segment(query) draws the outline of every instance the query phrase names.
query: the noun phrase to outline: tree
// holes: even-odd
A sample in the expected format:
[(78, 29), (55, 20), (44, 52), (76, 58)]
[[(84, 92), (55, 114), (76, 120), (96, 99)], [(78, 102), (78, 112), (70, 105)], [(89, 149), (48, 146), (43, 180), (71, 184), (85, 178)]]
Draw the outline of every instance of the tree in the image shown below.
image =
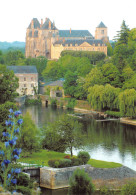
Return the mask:
[(134, 118), (136, 118), (136, 90), (134, 89), (128, 89), (124, 90), (124, 91), (120, 93), (119, 98), (119, 105), (120, 111), (123, 116), (128, 116)]
[(39, 131), (33, 120), (32, 121), (31, 117), (29, 113), (25, 113), (27, 114), (23, 117), (23, 122), (24, 120), (21, 131), (21, 135), (17, 143), (18, 143), (18, 147), (21, 147), (22, 148), (24, 153), (26, 152), (31, 153), (34, 151), (37, 151), (39, 149), (40, 143)]
[(71, 95), (69, 96), (74, 97), (76, 92), (77, 82), (76, 82), (78, 77), (77, 74), (77, 72), (74, 72), (68, 71), (66, 75), (65, 76), (65, 80), (63, 85), (64, 89), (65, 95)]
[(100, 69), (100, 68), (95, 67), (95, 69), (94, 67), (88, 75), (86, 75), (85, 80), (85, 85), (84, 85), (86, 90), (88, 90), (89, 87), (96, 85), (101, 85), (105, 84), (105, 79), (101, 70)]
[(0, 92), (1, 96), (0, 100), (0, 104), (5, 103), (7, 101), (14, 101), (14, 99), (17, 95), (16, 90), (18, 87), (18, 79), (19, 78), (15, 77), (14, 72), (4, 68), (3, 66), (0, 66)]
[(24, 63), (23, 63), (25, 59), (24, 55), (23, 54), (20, 50), (14, 50), (16, 51), (11, 51), (7, 52), (4, 56), (4, 63), (7, 65), (19, 65), (19, 62), (24, 65)]
[[(71, 154), (72, 157), (73, 155), (73, 147), (76, 148), (80, 148), (82, 143), (84, 139), (83, 135), (81, 135), (81, 131), (82, 127), (80, 123), (72, 117), (67, 115), (64, 115), (57, 121), (51, 124), (51, 122), (45, 131), (45, 137), (44, 141), (46, 146), (46, 141), (49, 137), (48, 144), (48, 147), (52, 145), (52, 143), (56, 143), (56, 148), (66, 149), (66, 148), (70, 150)], [(53, 130), (54, 132), (54, 136), (52, 136), (53, 134)], [(50, 135), (50, 139), (49, 136), (49, 134)], [(57, 145), (58, 142), (59, 145)]]

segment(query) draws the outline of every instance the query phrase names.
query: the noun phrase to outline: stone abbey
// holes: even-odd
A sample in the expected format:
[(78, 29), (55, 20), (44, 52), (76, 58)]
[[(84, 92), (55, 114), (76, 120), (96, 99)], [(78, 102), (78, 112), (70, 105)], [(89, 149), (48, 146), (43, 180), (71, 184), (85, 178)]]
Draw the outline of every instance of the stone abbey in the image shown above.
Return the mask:
[(44, 23), (42, 18), (40, 23), (37, 18), (33, 18), (27, 29), (26, 36), (26, 46), (25, 53), (26, 57), (31, 57), (35, 58), (39, 56), (44, 56), (48, 59), (59, 59), (60, 55), (63, 50), (84, 51), (97, 51), (104, 52), (107, 56), (107, 47), (105, 43), (109, 41), (109, 39), (107, 35), (107, 28), (102, 21), (96, 28), (95, 33), (95, 37), (93, 37), (91, 33), (87, 30), (58, 30), (56, 27), (54, 22), (53, 22), (48, 18), (45, 19)]

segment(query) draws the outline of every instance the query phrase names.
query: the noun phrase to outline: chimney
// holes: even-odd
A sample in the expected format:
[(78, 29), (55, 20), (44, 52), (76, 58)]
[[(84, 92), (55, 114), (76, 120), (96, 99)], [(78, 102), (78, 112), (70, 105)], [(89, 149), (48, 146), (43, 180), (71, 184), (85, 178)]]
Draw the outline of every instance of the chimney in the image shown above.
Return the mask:
[(71, 27), (70, 29), (70, 35), (71, 33)]
[(34, 23), (32, 19), (31, 23), (31, 27), (33, 30), (34, 26)]
[(43, 19), (41, 19), (41, 22), (40, 27), (42, 27), (43, 23)]
[(32, 37), (34, 37), (34, 27), (32, 30)]
[(49, 19), (49, 29), (51, 29), (51, 21)]

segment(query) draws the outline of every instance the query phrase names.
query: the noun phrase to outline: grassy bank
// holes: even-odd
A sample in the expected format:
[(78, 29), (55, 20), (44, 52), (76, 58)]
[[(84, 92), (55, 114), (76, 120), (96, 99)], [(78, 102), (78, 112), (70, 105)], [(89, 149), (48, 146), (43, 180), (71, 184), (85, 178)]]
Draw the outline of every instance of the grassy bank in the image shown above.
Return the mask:
[[(65, 155), (68, 155), (64, 153), (62, 153), (51, 151), (42, 150), (38, 152), (36, 152), (32, 154), (28, 157), (24, 158), (20, 158), (20, 160), (18, 161), (31, 164), (36, 164), (41, 165), (48, 166), (48, 161), (51, 159), (63, 159)], [(88, 163), (89, 164), (94, 167), (99, 168), (112, 168), (121, 167), (122, 165), (118, 163), (102, 161), (93, 159), (90, 159)]]

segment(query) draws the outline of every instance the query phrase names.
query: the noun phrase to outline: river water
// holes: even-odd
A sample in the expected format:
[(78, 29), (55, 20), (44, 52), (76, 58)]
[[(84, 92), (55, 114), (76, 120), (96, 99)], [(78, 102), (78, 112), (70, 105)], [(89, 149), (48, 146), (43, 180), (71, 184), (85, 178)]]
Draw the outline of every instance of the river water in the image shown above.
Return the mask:
[[(84, 130), (84, 134), (87, 134), (88, 139), (87, 137), (86, 143), (83, 149), (84, 150), (88, 152), (89, 152), (90, 156), (95, 159), (107, 161), (117, 162), (129, 167), (134, 170), (136, 170), (136, 126), (134, 126), (122, 124), (118, 121), (112, 121), (104, 122), (96, 121), (93, 117), (88, 120), (84, 119), (81, 120)], [(27, 107), (25, 106), (20, 108), (22, 111), (23, 115), (27, 112), (31, 113), (32, 118), (38, 127), (46, 126), (48, 122), (52, 122), (58, 119), (59, 116), (70, 111), (65, 110), (57, 108), (38, 106), (29, 106)], [(74, 152), (75, 156), (78, 152), (78, 150), (74, 150)]]

